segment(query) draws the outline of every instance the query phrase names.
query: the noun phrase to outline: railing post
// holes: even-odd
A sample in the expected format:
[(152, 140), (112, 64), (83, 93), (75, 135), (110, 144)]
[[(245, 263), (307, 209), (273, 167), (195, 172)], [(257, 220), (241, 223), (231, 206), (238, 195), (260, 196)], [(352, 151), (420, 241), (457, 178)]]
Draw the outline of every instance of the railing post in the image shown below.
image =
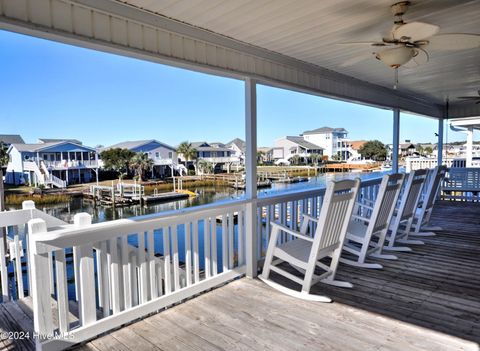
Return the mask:
[[(2, 293), (2, 301), (8, 301), (9, 299), (8, 281), (7, 264), (6, 253), (7, 249), (7, 245), (6, 228), (2, 227), (0, 229), (0, 277)], [(4, 201), (4, 195), (3, 172), (0, 168), (0, 212), (5, 210)]]
[[(79, 305), (79, 318), (82, 326), (90, 324), (96, 321), (95, 277), (94, 271), (93, 249), (92, 244), (88, 244), (80, 246), (74, 246), (74, 259), (75, 269), (78, 270), (78, 275), (75, 271), (75, 284), (81, 285), (77, 289)], [(84, 213), (79, 213), (74, 216), (74, 225), (77, 227), (85, 227), (91, 225), (92, 220), (91, 215)]]
[(257, 114), (256, 91), (256, 81), (250, 78), (245, 78), (245, 111), (246, 133), (246, 159), (245, 163), (246, 181), (246, 197), (248, 201), (246, 205), (245, 219), (246, 247), (246, 273), (247, 277), (253, 278), (257, 276), (257, 228), (256, 224), (257, 208), (257, 173), (256, 164), (257, 142)]
[(34, 239), (47, 231), (46, 222), (41, 219), (31, 219), (28, 224), (30, 255), (29, 259), (30, 263), (30, 273), (32, 277), (32, 284), (30, 288), (33, 304), (34, 330), (37, 335), (35, 339), (38, 344), (43, 338), (53, 335), (52, 310), (49, 280), (44, 278), (49, 275), (49, 266), (52, 264), (48, 257), (48, 253), (40, 252)]
[(438, 132), (437, 155), (437, 165), (442, 165), (443, 161), (443, 144), (444, 124), (444, 119), (439, 119), (438, 122)]
[(392, 152), (392, 172), (394, 173), (398, 173), (399, 165), (399, 146), (400, 124), (400, 111), (397, 107), (393, 111), (393, 129)]

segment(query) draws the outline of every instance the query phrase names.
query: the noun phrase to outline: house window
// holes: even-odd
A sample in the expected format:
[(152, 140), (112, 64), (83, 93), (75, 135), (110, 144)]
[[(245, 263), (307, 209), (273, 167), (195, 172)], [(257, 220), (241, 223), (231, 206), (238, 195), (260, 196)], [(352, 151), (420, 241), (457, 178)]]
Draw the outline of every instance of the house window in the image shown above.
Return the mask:
[(173, 157), (173, 152), (169, 152), (168, 154), (168, 158), (172, 159)]
[(43, 160), (46, 160), (44, 161), (48, 160), (48, 155), (47, 154), (43, 154)]
[(155, 152), (155, 156), (158, 160), (160, 157), (160, 156), (159, 152)]

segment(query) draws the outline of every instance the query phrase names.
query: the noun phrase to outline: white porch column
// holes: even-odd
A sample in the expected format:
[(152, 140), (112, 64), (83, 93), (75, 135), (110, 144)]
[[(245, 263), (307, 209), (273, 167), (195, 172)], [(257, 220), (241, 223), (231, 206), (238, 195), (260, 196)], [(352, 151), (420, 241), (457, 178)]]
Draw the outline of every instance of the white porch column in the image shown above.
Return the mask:
[(250, 78), (245, 78), (245, 109), (246, 143), (246, 159), (245, 163), (246, 179), (246, 198), (249, 202), (246, 206), (245, 224), (246, 236), (246, 273), (247, 277), (253, 278), (257, 276), (257, 233), (256, 229), (257, 195), (257, 173), (256, 164), (257, 142), (257, 117), (256, 94), (256, 81)]
[(393, 110), (393, 125), (392, 158), (392, 169), (393, 173), (397, 173), (399, 168), (399, 142), (400, 120), (400, 110), (397, 108)]
[(466, 167), (472, 167), (473, 149), (473, 127), (469, 127), (466, 132), (467, 136), (467, 141), (466, 160)]
[(443, 163), (443, 144), (444, 124), (444, 119), (439, 119), (438, 122), (438, 130), (437, 155), (437, 165), (442, 165)]
[(96, 175), (96, 182), (98, 186), (99, 178), (99, 174), (98, 174), (99, 172), (98, 159), (99, 161), (98, 157), (98, 153), (99, 152), (95, 151), (95, 159)]

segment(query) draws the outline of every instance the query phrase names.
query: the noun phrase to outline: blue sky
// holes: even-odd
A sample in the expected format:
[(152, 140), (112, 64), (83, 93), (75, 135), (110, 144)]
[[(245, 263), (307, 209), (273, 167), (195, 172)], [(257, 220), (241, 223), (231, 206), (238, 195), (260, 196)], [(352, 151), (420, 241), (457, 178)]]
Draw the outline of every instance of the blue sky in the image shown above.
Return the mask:
[[(34, 142), (39, 138), (76, 138), (91, 146), (108, 145), (127, 140), (156, 139), (175, 146), (183, 140), (197, 141), (201, 140), (227, 142), (236, 137), (244, 138), (244, 86), (242, 81), (228, 79), (76, 47), (8, 32), (0, 31), (1, 102), (0, 115), (0, 134), (21, 134), (27, 142)], [(391, 143), (392, 111), (385, 110), (263, 86), (258, 87), (258, 146), (271, 146), (274, 140), (285, 135), (297, 135), (303, 131), (324, 126), (347, 128), (351, 140), (368, 139), (378, 139), (386, 143)], [(401, 139), (410, 139), (414, 142), (434, 142), (438, 122), (428, 118), (402, 114)], [(448, 141), (463, 139), (463, 135), (449, 131)]]

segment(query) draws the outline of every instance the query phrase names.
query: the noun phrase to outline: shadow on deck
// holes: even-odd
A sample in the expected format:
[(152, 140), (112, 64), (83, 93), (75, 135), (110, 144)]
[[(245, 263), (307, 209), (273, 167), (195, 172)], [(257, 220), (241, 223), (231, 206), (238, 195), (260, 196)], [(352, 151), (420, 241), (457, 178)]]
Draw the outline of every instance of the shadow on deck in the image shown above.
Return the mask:
[[(355, 285), (353, 289), (344, 289), (318, 284), (313, 289), (315, 293), (326, 294), (334, 299), (334, 303), (324, 304), (295, 299), (275, 291), (258, 280), (240, 279), (210, 292), (98, 338), (79, 348), (86, 350), (223, 350), (227, 349), (250, 350), (425, 350), (479, 350), (480, 334), (480, 203), (441, 202), (436, 205), (432, 223), (444, 228), (436, 237), (425, 238), (426, 246), (414, 246), (414, 253), (397, 253), (397, 261), (382, 261), (384, 270), (367, 270), (341, 265), (338, 274), (339, 279), (351, 281)], [(8, 348), (8, 341), (3, 340), (3, 346)]]

